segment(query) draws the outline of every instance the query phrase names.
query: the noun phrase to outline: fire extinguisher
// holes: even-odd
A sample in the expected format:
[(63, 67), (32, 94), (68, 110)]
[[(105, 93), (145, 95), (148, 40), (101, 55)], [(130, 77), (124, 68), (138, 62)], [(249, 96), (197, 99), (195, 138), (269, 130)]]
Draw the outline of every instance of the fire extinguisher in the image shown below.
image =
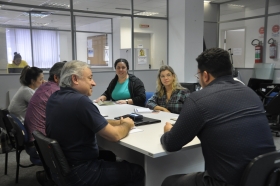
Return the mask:
[(276, 59), (277, 57), (277, 49), (276, 40), (275, 40), (272, 38), (268, 40), (268, 44), (270, 44), (269, 49), (269, 55), (271, 59)]
[[(258, 40), (259, 39), (254, 39), (251, 43), (254, 47), (255, 45), (255, 63), (262, 63), (262, 51), (263, 53), (262, 41)], [(257, 42), (257, 43), (255, 42), (256, 40)]]

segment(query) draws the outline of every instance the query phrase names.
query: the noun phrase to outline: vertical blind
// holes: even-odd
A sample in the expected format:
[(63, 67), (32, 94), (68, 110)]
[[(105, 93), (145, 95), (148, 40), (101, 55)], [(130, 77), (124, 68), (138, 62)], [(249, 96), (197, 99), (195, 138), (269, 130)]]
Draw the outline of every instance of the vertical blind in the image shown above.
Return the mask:
[[(33, 48), (33, 54), (34, 66), (41, 68), (49, 68), (56, 62), (60, 61), (59, 56), (60, 56), (59, 51), (59, 35), (57, 31), (41, 30), (32, 30)], [(6, 28), (6, 36), (8, 59), (9, 63), (12, 63), (15, 51), (21, 54), (23, 60), (27, 61), (28, 65), (32, 66), (31, 40), (30, 34), (30, 30), (28, 29)]]

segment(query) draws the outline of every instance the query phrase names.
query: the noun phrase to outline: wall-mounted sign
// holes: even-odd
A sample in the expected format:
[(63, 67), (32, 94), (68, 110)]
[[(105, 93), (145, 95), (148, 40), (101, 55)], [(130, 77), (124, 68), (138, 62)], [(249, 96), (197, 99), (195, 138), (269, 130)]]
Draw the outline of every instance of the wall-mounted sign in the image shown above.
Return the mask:
[(259, 30), (259, 34), (264, 34), (264, 27), (260, 27)]
[(149, 25), (147, 24), (140, 24), (139, 27), (142, 28), (149, 28)]
[(272, 28), (272, 37), (279, 37), (279, 25), (274, 25)]

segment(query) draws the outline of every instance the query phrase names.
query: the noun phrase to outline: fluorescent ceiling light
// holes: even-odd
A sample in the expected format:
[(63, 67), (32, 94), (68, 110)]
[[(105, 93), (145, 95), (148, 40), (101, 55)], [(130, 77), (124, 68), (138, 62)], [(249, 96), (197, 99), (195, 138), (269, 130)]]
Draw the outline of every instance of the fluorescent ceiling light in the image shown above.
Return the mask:
[(70, 7), (70, 5), (68, 4), (57, 3), (51, 2), (47, 2), (42, 4), (39, 6), (47, 7), (60, 8), (69, 9)]
[[(31, 17), (42, 18), (46, 17), (50, 15), (49, 13), (43, 14), (45, 13), (31, 13)], [(29, 16), (29, 13), (25, 12), (21, 15), (25, 16)]]
[(32, 26), (42, 26), (40, 27), (45, 26), (49, 25), (49, 23), (44, 23), (32, 22)]
[(246, 6), (242, 5), (232, 4), (227, 4), (230, 6), (239, 7), (244, 8)]
[(204, 3), (210, 3), (212, 1), (209, 1), (205, 0)]
[(150, 16), (155, 15), (160, 13), (156, 12), (140, 12), (138, 13), (133, 14), (136, 15), (141, 15), (146, 16)]

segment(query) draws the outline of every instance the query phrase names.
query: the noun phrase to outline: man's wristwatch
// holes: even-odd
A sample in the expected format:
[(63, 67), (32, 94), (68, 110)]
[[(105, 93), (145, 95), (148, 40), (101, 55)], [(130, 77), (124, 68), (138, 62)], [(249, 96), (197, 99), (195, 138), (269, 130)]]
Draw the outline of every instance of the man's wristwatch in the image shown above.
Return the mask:
[(126, 99), (126, 104), (128, 104), (128, 99)]

